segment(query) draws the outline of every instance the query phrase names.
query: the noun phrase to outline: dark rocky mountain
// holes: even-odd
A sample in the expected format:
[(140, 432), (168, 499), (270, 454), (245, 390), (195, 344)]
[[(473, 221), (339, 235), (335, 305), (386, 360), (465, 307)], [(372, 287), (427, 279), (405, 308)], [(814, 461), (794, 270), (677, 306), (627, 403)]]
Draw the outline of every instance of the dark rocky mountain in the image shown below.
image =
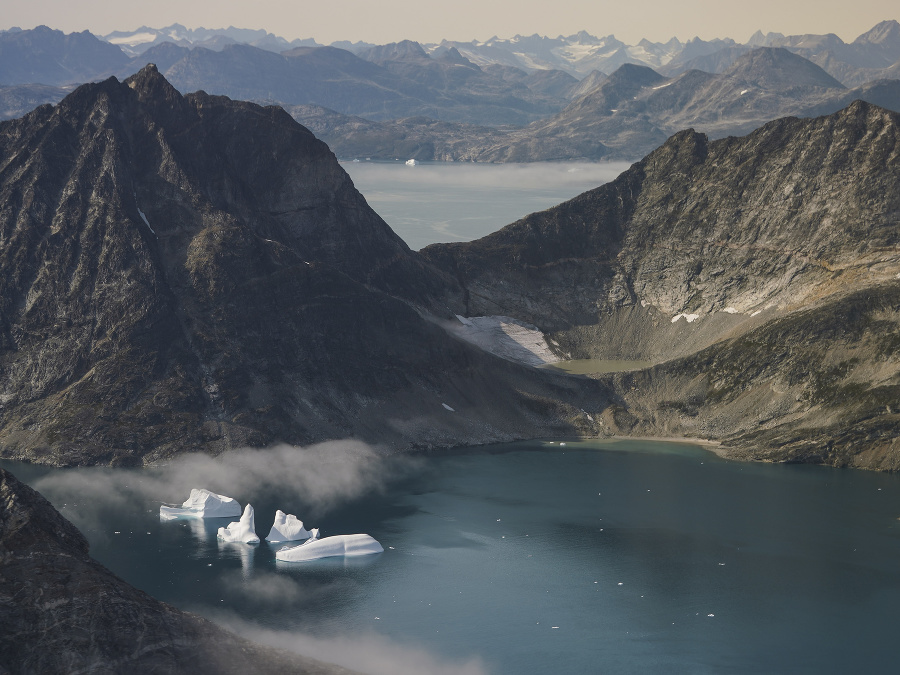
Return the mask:
[(430, 245), (421, 254), (461, 282), (468, 315), (502, 314), (538, 325), (560, 352), (575, 358), (645, 359), (662, 364), (644, 372), (599, 378), (614, 387), (621, 398), (605, 412), (610, 427), (625, 433), (696, 436), (719, 439), (736, 456), (897, 470), (900, 466), (897, 396), (900, 392), (900, 309), (900, 192), (900, 115), (857, 101), (837, 114), (813, 119), (780, 119), (744, 137), (712, 141), (691, 129), (677, 134), (615, 181), (547, 211), (532, 215), (474, 243)]
[(24, 673), (124, 672), (135, 673), (288, 673), (312, 675), (351, 675), (350, 671), (294, 654), (254, 644), (199, 617), (179, 611), (128, 585), (90, 557), (86, 538), (41, 495), (0, 468), (0, 672), (13, 674)]
[(603, 399), (601, 390), (500, 359), (457, 339), (440, 326), (462, 307), (443, 302), (456, 281), (422, 261), (367, 205), (326, 146), (277, 107), (266, 108), (200, 93), (182, 96), (151, 65), (123, 83), (113, 79), (80, 87), (55, 108), (45, 106), (20, 119), (0, 124), (0, 433), (1, 455), (54, 464), (139, 463), (190, 450), (217, 452), (228, 448), (356, 437), (394, 448), (441, 446), (574, 431)]
[(127, 64), (129, 58), (117, 47), (98, 39), (87, 31), (68, 34), (42, 26), (30, 30), (0, 33), (0, 84), (10, 85), (25, 84), (39, 84), (57, 86), (80, 83), (116, 72)]

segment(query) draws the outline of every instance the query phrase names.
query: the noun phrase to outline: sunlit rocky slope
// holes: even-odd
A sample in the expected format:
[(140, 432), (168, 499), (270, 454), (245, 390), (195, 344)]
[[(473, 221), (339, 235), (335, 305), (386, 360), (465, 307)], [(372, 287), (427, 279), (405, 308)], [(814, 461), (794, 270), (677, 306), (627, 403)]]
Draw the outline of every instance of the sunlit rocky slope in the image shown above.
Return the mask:
[(469, 314), (502, 314), (532, 322), (547, 332), (559, 353), (576, 358), (646, 359), (662, 364), (638, 374), (600, 378), (614, 386), (620, 399), (606, 412), (619, 433), (716, 437), (739, 456), (899, 469), (897, 400), (900, 390), (897, 332), (900, 326), (900, 115), (859, 101), (831, 116), (807, 120), (779, 119), (745, 137), (712, 141), (693, 131), (681, 132), (611, 183), (472, 243), (432, 245), (422, 255), (460, 280)]

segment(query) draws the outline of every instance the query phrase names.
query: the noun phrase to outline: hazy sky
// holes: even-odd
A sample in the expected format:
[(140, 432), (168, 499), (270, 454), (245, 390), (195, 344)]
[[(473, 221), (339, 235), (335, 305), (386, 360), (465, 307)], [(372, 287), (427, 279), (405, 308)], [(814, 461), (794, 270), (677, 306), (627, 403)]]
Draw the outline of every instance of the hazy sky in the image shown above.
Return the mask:
[(601, 36), (611, 34), (631, 44), (644, 37), (657, 42), (675, 36), (683, 40), (696, 36), (704, 38), (731, 37), (742, 43), (757, 29), (788, 34), (834, 32), (848, 42), (884, 19), (900, 19), (896, 0), (655, 0), (439, 0), (162, 0), (110, 2), (106, 0), (0, 0), (0, 27), (32, 28), (42, 24), (68, 32), (86, 30), (102, 35), (115, 30), (132, 30), (142, 25), (161, 27), (177, 22), (191, 28), (214, 28), (227, 27), (262, 28), (289, 39), (313, 37), (322, 44), (344, 39), (383, 43), (406, 39), (435, 43), (443, 38), (464, 41), (519, 34), (566, 35), (582, 30)]

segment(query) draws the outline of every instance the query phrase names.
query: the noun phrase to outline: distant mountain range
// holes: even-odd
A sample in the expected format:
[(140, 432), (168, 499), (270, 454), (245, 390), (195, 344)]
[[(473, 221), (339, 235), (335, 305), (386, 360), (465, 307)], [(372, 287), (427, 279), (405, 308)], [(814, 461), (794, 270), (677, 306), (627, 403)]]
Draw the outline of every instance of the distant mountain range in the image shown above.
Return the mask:
[[(485, 41), (421, 43), (423, 50), (434, 57), (453, 48), (477, 66), (502, 65), (525, 70), (562, 70), (580, 79), (596, 70), (608, 74), (627, 63), (648, 66), (670, 77), (693, 68), (718, 73), (728, 68), (738, 55), (755, 47), (784, 47), (814, 62), (848, 87), (890, 75), (883, 71), (897, 66), (900, 61), (900, 24), (892, 19), (878, 24), (848, 44), (835, 35), (786, 35), (758, 31), (743, 45), (730, 38), (705, 40), (696, 37), (684, 42), (675, 37), (664, 43), (642, 40), (636, 45), (629, 45), (612, 36), (596, 37), (584, 31), (568, 36), (549, 37), (537, 35), (500, 38), (495, 36)], [(229, 44), (242, 43), (278, 52), (301, 46), (321, 46), (313, 39), (289, 41), (261, 30), (188, 28), (176, 24), (162, 29), (140, 28), (134, 31), (112, 33), (103, 37), (133, 56), (163, 42), (171, 42), (187, 47), (201, 47), (220, 50)], [(360, 55), (379, 47), (370, 43), (340, 41), (331, 45)]]
[(187, 29), (182, 26), (112, 33), (102, 40), (86, 32), (68, 35), (44, 27), (0, 33), (0, 117), (14, 118), (40, 104), (59, 100), (77, 82), (114, 76), (124, 79), (151, 61), (181, 93), (199, 90), (283, 107), (322, 138), (341, 157), (404, 158), (498, 162), (585, 159), (638, 159), (680, 129), (692, 127), (715, 137), (745, 133), (785, 114), (804, 117), (832, 113), (857, 98), (900, 111), (900, 23), (885, 20), (849, 44), (834, 35), (784, 36), (757, 32), (746, 45), (727, 40), (626, 44), (611, 36), (600, 39), (583, 32), (567, 37), (520, 36), (483, 42), (426, 44), (408, 41), (383, 45), (359, 43), (322, 46), (311, 40), (290, 42), (266, 32), (240, 29)]
[(809, 117), (832, 113), (858, 99), (900, 111), (900, 80), (878, 80), (849, 90), (814, 63), (783, 48), (760, 47), (742, 54), (724, 73), (716, 74), (693, 70), (668, 78), (645, 66), (625, 64), (556, 114), (518, 129), (500, 129), (436, 122), (421, 117), (388, 122), (374, 122), (310, 106), (287, 107), (293, 117), (327, 142), (340, 157), (408, 157), (424, 160), (499, 162), (620, 159), (633, 160), (651, 151), (679, 130), (691, 127), (714, 138), (747, 133), (771, 120), (787, 115)]

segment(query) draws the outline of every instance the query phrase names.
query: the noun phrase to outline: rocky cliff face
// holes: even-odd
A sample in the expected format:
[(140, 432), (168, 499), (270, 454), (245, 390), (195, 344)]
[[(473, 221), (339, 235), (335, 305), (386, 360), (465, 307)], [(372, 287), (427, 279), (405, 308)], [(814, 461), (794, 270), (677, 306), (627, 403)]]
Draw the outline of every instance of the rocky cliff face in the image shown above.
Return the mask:
[[(812, 120), (780, 119), (745, 137), (712, 141), (690, 130), (678, 134), (615, 181), (550, 210), (530, 216), (474, 243), (430, 246), (422, 254), (460, 279), (469, 314), (505, 314), (536, 324), (550, 334), (559, 352), (576, 357), (643, 359), (667, 363), (642, 376), (611, 378), (622, 398), (616, 422), (620, 430), (707, 436), (723, 439), (751, 455), (894, 468), (898, 461), (889, 392), (900, 382), (900, 366), (894, 346), (896, 281), (900, 268), (900, 115), (859, 101), (837, 114)], [(878, 454), (861, 442), (870, 429), (878, 440)]]
[[(113, 79), (80, 88), (55, 108), (47, 106), (0, 127), (0, 450), (4, 455), (56, 464), (139, 463), (184, 450), (218, 451), (231, 447), (357, 436), (397, 448), (515, 437), (565, 422), (561, 417), (535, 415), (530, 399), (571, 385), (513, 367), (448, 336), (432, 319), (452, 317), (454, 307), (438, 301), (455, 282), (418, 258), (370, 208), (325, 146), (279, 108), (264, 108), (203, 93), (181, 96), (151, 65), (122, 84)], [(442, 402), (461, 412), (451, 417)]]
[(77, 529), (58, 513), (42, 496), (0, 468), (0, 673), (126, 672), (207, 673), (305, 673), (311, 675), (349, 675), (349, 671), (297, 655), (257, 645), (228, 632), (199, 617), (187, 614), (156, 600), (125, 583), (88, 556), (88, 543)]

